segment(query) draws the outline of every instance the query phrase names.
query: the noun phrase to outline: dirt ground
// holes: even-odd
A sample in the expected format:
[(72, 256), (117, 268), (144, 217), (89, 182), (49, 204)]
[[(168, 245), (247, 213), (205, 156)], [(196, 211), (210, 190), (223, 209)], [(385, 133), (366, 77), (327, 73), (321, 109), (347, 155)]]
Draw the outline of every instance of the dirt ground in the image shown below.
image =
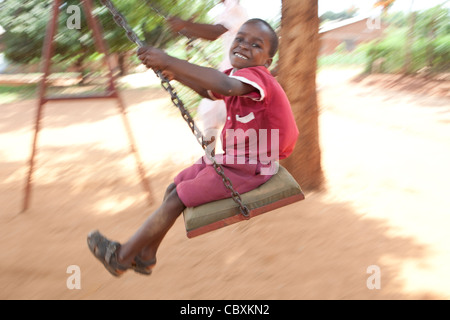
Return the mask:
[[(31, 203), (28, 212), (21, 212), (36, 106), (35, 100), (1, 105), (0, 132), (0, 299), (190, 299), (446, 299), (450, 299), (450, 214), (450, 125), (450, 98), (444, 94), (432, 95), (393, 86), (386, 87), (368, 80), (352, 81), (358, 70), (328, 69), (318, 75), (321, 112), (320, 118), (323, 166), (327, 179), (326, 191), (306, 194), (306, 200), (250, 220), (192, 239), (186, 237), (182, 217), (177, 221), (160, 248), (157, 265), (151, 278), (130, 272), (118, 279), (112, 277), (91, 254), (86, 245), (86, 235), (97, 228), (111, 239), (126, 241), (159, 203), (166, 187), (177, 173), (201, 154), (201, 149), (162, 89), (131, 89), (122, 92), (128, 108), (128, 114), (153, 193), (154, 205), (147, 205), (147, 194), (142, 187), (121, 119), (114, 101), (94, 101), (53, 103), (46, 106), (42, 124)], [(73, 265), (80, 267), (80, 289), (68, 289)], [(148, 83), (138, 78), (129, 77), (143, 87)], [(379, 286), (369, 289), (376, 275)]]

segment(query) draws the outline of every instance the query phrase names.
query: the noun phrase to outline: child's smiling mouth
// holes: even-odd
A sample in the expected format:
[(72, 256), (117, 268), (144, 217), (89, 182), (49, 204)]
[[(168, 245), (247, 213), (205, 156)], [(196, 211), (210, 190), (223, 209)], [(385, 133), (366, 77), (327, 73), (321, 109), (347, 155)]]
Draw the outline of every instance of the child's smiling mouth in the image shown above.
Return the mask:
[(246, 56), (240, 53), (236, 52), (235, 51), (234, 55), (239, 58), (242, 59), (247, 60), (250, 59)]

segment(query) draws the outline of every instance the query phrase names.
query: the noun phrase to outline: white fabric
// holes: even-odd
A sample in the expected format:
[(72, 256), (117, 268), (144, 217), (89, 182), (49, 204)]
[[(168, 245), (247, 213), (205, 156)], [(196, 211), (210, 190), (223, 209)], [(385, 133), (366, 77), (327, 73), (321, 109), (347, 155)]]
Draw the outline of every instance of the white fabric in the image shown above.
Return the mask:
[(260, 94), (260, 98), (253, 99), (251, 100), (258, 101), (263, 101), (265, 97), (265, 91), (256, 83), (244, 77), (230, 75), (230, 77), (236, 79), (253, 87), (258, 90)]
[(235, 38), (237, 33), (242, 25), (248, 20), (248, 15), (245, 9), (239, 4), (239, 0), (225, 0), (224, 4), (224, 9), (222, 13), (217, 17), (215, 23), (222, 25), (229, 30), (224, 34), (221, 37), (223, 44), (223, 60), (218, 68), (223, 71), (232, 67), (229, 58), (229, 51), (232, 44)]
[(251, 121), (255, 119), (255, 116), (253, 112), (252, 112), (247, 115), (242, 117), (238, 115), (236, 115), (236, 119), (237, 121), (245, 124), (250, 122)]
[[(218, 68), (219, 70), (224, 71), (232, 67), (229, 58), (229, 51), (236, 35), (242, 25), (248, 20), (248, 16), (246, 10), (239, 4), (239, 0), (225, 0), (223, 4), (224, 8), (222, 13), (216, 18), (215, 23), (222, 25), (229, 30), (221, 36), (223, 52), (223, 59)], [(210, 139), (213, 135), (216, 139), (216, 143), (220, 145), (220, 134), (226, 119), (226, 109), (224, 101), (222, 100), (213, 101), (208, 99), (203, 99), (200, 103), (197, 111), (199, 123), (199, 126), (206, 138)], [(221, 150), (220, 146), (216, 144), (216, 150)]]
[(218, 100), (202, 99), (198, 107), (198, 119), (199, 127), (206, 139), (210, 141), (213, 136), (215, 139), (215, 147), (217, 152), (223, 149), (221, 145), (220, 136), (221, 132), (226, 120), (226, 108), (225, 104), (223, 100)]

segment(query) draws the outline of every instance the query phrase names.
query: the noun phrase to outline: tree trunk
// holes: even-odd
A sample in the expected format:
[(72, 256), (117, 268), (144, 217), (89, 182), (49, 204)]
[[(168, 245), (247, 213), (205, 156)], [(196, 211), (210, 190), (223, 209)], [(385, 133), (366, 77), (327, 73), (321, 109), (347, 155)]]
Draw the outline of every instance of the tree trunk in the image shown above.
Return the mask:
[(282, 0), (282, 19), (279, 68), (279, 79), (289, 98), (300, 133), (295, 150), (289, 158), (282, 161), (282, 165), (288, 169), (304, 190), (318, 190), (322, 188), (324, 181), (324, 177), (321, 165), (321, 154), (319, 137), (318, 108), (316, 89), (317, 58), (319, 46), (319, 35), (318, 0)]
[(84, 68), (84, 56), (80, 56), (76, 61), (74, 65), (75, 68), (77, 73), (79, 74), (79, 83), (77, 83), (81, 85), (85, 84), (86, 80), (86, 72)]
[(119, 52), (118, 55), (118, 59), (119, 75), (120, 77), (124, 76), (128, 74), (127, 57), (127, 53), (125, 52)]
[(88, 53), (88, 48), (85, 46), (81, 46), (82, 50), (81, 49), (81, 54), (75, 62), (74, 66), (80, 78), (79, 84), (82, 85), (86, 83), (88, 73), (85, 68), (85, 61), (87, 58), (89, 54)]
[(414, 0), (412, 0), (411, 3), (410, 7), (409, 18), (408, 17), (409, 23), (408, 32), (405, 44), (405, 57), (403, 69), (403, 73), (405, 74), (409, 74), (413, 73), (412, 68), (413, 70), (413, 48), (412, 48), (414, 43), (415, 31), (414, 33), (416, 18), (416, 12), (413, 11)]
[(426, 51), (426, 59), (427, 63), (426, 67), (428, 67), (430, 71), (433, 70), (433, 63), (435, 59), (435, 52), (434, 54), (435, 46), (435, 42), (437, 35), (436, 36), (437, 28), (437, 22), (439, 18), (438, 15), (438, 11), (434, 10), (432, 14), (432, 17), (427, 27), (428, 27), (428, 41)]

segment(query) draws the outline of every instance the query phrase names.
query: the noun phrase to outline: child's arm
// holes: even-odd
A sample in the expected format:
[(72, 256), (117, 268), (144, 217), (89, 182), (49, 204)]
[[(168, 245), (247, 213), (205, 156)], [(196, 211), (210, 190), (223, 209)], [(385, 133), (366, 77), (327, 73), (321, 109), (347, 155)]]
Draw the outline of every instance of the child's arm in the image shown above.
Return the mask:
[(199, 86), (195, 83), (191, 81), (188, 80), (190, 79), (183, 79), (180, 77), (176, 77), (176, 75), (171, 72), (164, 70), (162, 73), (169, 81), (174, 80), (178, 81), (184, 85), (189, 87), (200, 95), (205, 98), (211, 99), (211, 97), (207, 91), (203, 88)]
[(232, 78), (217, 70), (196, 65), (180, 59), (167, 55), (164, 51), (151, 47), (147, 47), (138, 49), (138, 55), (141, 61), (149, 68), (162, 71), (166, 70), (174, 74), (175, 79), (190, 87), (204, 96), (208, 90), (224, 96), (239, 96), (246, 95), (256, 90), (255, 88), (236, 79)]
[(228, 31), (228, 29), (220, 24), (211, 25), (213, 24), (207, 24), (195, 23), (190, 21), (186, 21), (176, 17), (171, 17), (167, 19), (172, 29), (176, 32), (180, 32), (189, 37), (200, 38), (212, 41), (217, 40), (220, 36)]

